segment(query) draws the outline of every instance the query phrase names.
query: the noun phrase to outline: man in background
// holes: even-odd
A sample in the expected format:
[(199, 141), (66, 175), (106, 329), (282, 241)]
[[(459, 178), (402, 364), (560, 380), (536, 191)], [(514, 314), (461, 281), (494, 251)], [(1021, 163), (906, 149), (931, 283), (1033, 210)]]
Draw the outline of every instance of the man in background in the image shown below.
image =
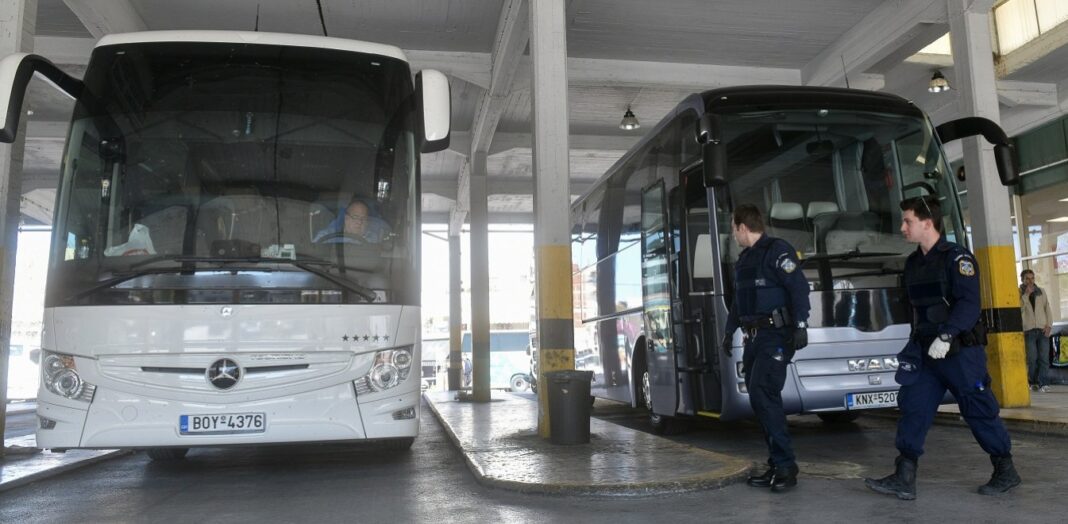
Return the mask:
[(1048, 392), (1047, 376), (1050, 363), (1049, 357), (1050, 349), (1050, 338), (1052, 327), (1052, 313), (1047, 296), (1040, 287), (1036, 286), (1034, 272), (1030, 269), (1025, 269), (1021, 274), (1021, 308), (1024, 332), (1029, 385), (1032, 391)]

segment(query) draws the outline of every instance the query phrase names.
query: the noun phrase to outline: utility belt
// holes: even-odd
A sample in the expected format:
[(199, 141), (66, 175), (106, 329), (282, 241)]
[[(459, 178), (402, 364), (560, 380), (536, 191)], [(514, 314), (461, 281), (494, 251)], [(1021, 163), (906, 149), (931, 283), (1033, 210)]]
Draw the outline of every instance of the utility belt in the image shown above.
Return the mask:
[[(953, 339), (949, 350), (946, 356), (951, 356), (957, 353), (963, 347), (969, 347), (984, 346), (988, 344), (987, 329), (981, 322), (977, 322), (970, 330), (963, 331), (959, 333)], [(929, 346), (937, 337), (937, 335), (916, 336), (915, 338), (925, 347)]]
[(761, 329), (777, 328), (781, 328), (792, 325), (790, 313), (785, 307), (775, 308), (768, 316), (762, 316), (741, 320), (741, 325), (743, 332), (751, 338), (755, 338), (757, 331)]

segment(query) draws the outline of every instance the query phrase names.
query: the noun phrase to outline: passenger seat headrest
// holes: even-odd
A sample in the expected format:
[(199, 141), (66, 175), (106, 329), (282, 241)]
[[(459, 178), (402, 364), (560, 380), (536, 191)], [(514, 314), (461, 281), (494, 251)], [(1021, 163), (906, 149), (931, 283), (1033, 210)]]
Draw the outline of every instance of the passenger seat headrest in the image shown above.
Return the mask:
[(811, 218), (817, 215), (827, 213), (835, 213), (839, 211), (838, 205), (834, 202), (826, 201), (814, 201), (809, 203), (806, 217)]
[(791, 202), (779, 202), (773, 204), (769, 213), (770, 218), (776, 220), (795, 220), (803, 218), (803, 209), (801, 203)]

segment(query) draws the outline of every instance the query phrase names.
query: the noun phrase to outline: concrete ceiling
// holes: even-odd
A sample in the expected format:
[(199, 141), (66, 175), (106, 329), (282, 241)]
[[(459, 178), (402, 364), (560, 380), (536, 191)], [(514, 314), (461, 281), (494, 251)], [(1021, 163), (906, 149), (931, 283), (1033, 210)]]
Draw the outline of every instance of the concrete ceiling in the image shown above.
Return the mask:
[[(576, 197), (688, 93), (716, 87), (749, 84), (808, 84), (845, 86), (885, 90), (913, 99), (939, 122), (958, 116), (956, 92), (932, 96), (924, 88), (933, 71), (940, 68), (953, 82), (951, 56), (912, 56), (949, 30), (945, 0), (657, 0), (569, 0), (567, 4), (571, 194)], [(532, 205), (530, 63), (525, 51), (528, 32), (524, 0), (321, 0), (328, 35), (392, 44), (404, 48), (415, 68), (433, 67), (451, 75), (454, 136), (450, 150), (423, 156), (424, 219), (461, 224), (465, 216), (467, 159), (472, 150), (487, 150), (490, 220), (530, 222)], [(39, 0), (35, 51), (51, 58), (72, 74), (81, 75), (95, 39), (106, 33), (139, 30), (206, 29), (252, 30), (257, 24), (261, 31), (322, 34), (315, 0), (107, 0)], [(1068, 49), (1067, 24), (1042, 39), (998, 60), (1002, 121), (1011, 135), (1057, 117), (1067, 108)], [(32, 112), (25, 163), (24, 214), (35, 219), (48, 215), (43, 190), (54, 188), (71, 102), (35, 81), (28, 101)], [(629, 105), (645, 126), (636, 132), (621, 131), (617, 124)]]

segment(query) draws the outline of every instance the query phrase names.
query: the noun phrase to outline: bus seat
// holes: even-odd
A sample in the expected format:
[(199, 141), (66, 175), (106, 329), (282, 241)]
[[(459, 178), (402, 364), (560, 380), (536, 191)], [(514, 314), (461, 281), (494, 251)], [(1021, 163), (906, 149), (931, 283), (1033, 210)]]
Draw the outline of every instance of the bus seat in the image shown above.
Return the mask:
[(202, 237), (203, 245), (210, 248), (213, 242), (226, 240), (241, 241), (266, 247), (278, 239), (278, 218), (275, 205), (259, 195), (251, 194), (237, 194), (216, 197), (200, 207), (197, 216), (197, 234)]
[(776, 202), (771, 207), (769, 214), (769, 235), (787, 241), (796, 251), (807, 252), (812, 245), (812, 234), (806, 230), (803, 207), (800, 203), (792, 202)]
[(187, 220), (188, 210), (185, 206), (174, 205), (143, 217), (139, 222), (147, 227), (155, 250), (157, 254), (181, 254), (183, 250)]
[(838, 206), (835, 202), (825, 201), (813, 201), (808, 204), (806, 216), (808, 219), (812, 219), (818, 215), (830, 213), (836, 213), (840, 210)]
[(692, 278), (714, 278), (714, 262), (711, 247), (710, 235), (706, 233), (698, 235), (693, 253)]
[(878, 243), (878, 216), (871, 212), (853, 212), (849, 213), (843, 213), (838, 217), (830, 231), (826, 231), (824, 240), (827, 253), (844, 253), (852, 251), (882, 251), (874, 248)]

